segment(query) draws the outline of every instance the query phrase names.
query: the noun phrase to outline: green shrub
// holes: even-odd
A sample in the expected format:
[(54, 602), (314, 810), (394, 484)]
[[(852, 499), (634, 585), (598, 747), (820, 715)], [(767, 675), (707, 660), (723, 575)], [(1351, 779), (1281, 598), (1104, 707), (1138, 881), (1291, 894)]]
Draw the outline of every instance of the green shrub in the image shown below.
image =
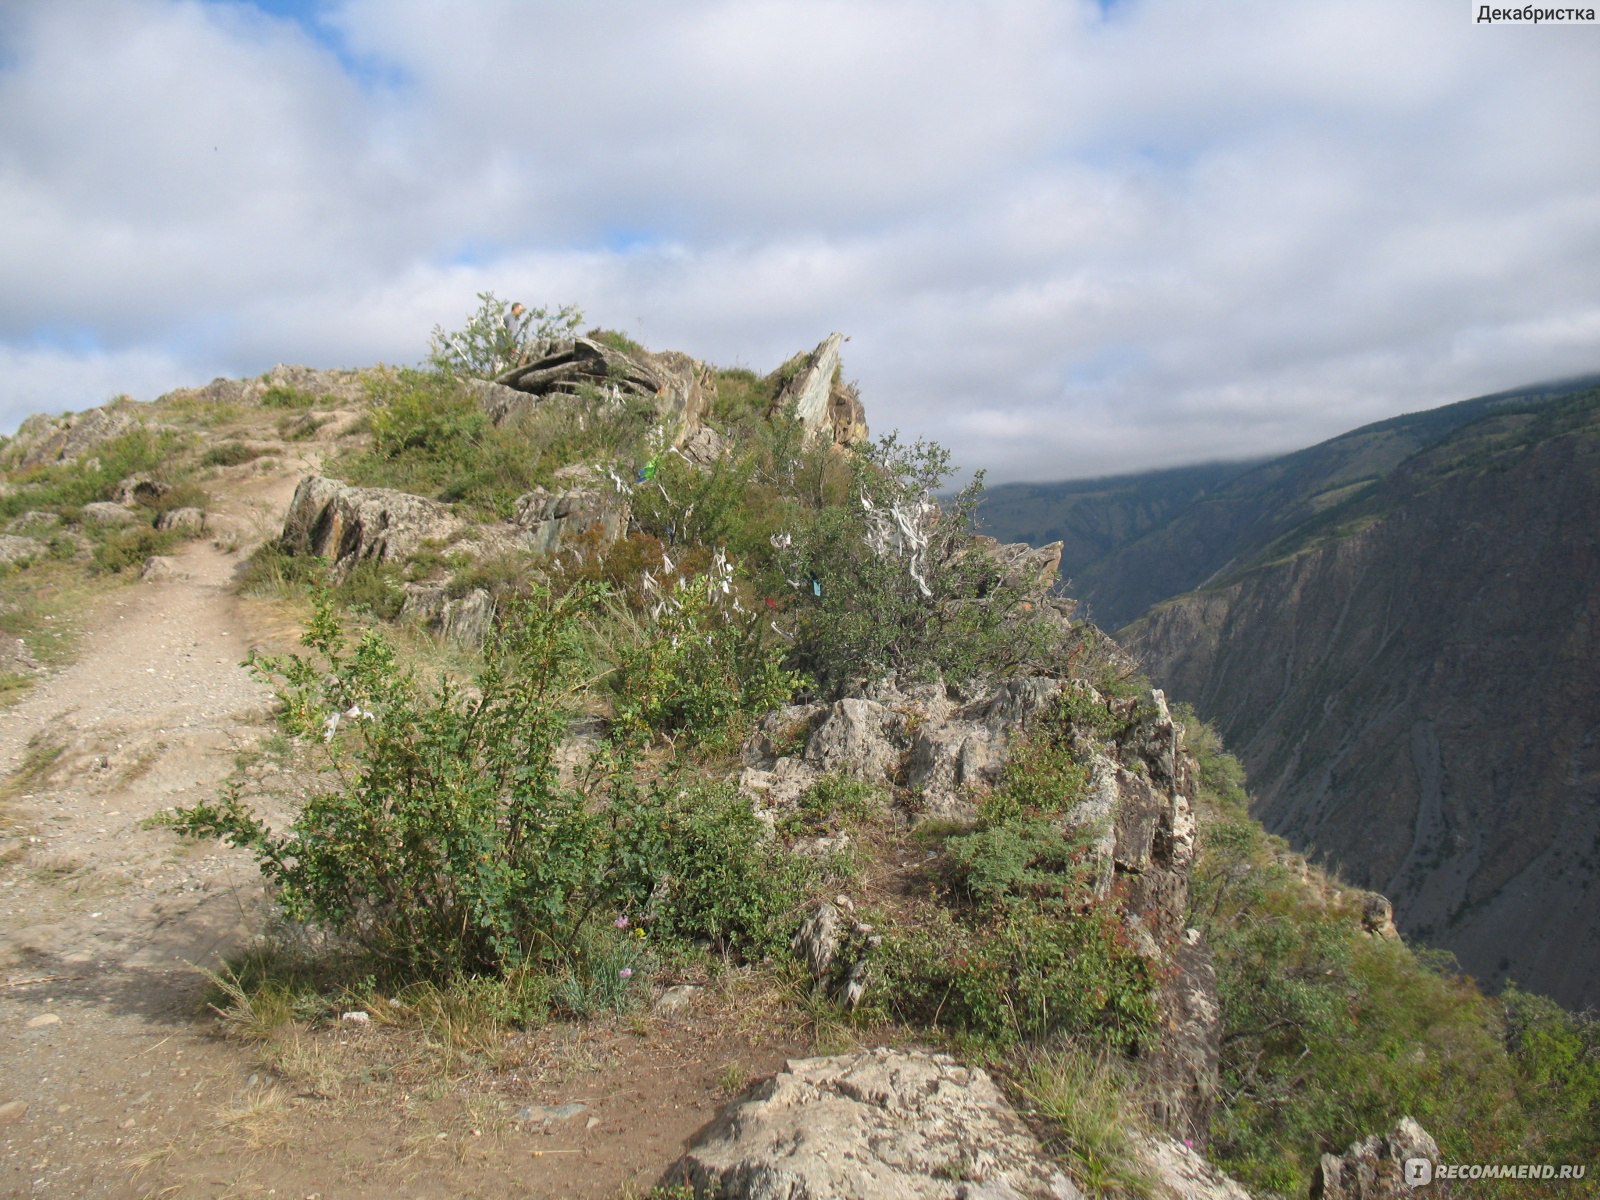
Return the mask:
[(289, 920), (325, 931), (401, 979), (441, 979), (535, 968), (553, 975), (553, 1002), (579, 1013), (617, 1006), (629, 990), (623, 983), (649, 965), (641, 948), (613, 931), (646, 918), (655, 937), (707, 941), (724, 952), (756, 957), (780, 943), (794, 922), (805, 877), (730, 785), (639, 784), (627, 738), (607, 742), (583, 774), (587, 790), (562, 783), (556, 755), (587, 666), (583, 628), (597, 595), (581, 586), (558, 598), (539, 588), (509, 606), (470, 689), (445, 681), (426, 691), (379, 632), (369, 629), (353, 645), (340, 627), (328, 592), (319, 593), (304, 641), (312, 655), (252, 656), (250, 667), (276, 689), (287, 731), (325, 746), (337, 771), (337, 786), (309, 798), (287, 832), (277, 833), (234, 794), (177, 812), (171, 823), (183, 834), (228, 839), (252, 851)]
[(327, 399), (326, 397), (319, 397), (305, 390), (287, 385), (273, 385), (265, 390), (260, 401), (262, 407), (282, 409), (308, 409)]
[(687, 941), (707, 940), (717, 951), (755, 960), (785, 945), (797, 926), (807, 878), (803, 864), (780, 849), (737, 788), (730, 783), (700, 783), (665, 796), (660, 867), (663, 894), (652, 915), (652, 928), (667, 936)]
[(1136, 1048), (1152, 1034), (1156, 1015), (1153, 969), (1131, 945), (1116, 914), (1101, 906), (1078, 912), (1057, 904), (1013, 903), (972, 924), (943, 908), (930, 908), (921, 927), (890, 930), (874, 963), (881, 974), (876, 1004), (896, 1019), (967, 1034), (1001, 1046), (1069, 1035), (1121, 1050)]
[(166, 553), (182, 540), (182, 534), (171, 530), (157, 530), (151, 526), (143, 523), (113, 528), (105, 533), (95, 545), (91, 556), (91, 569), (99, 573), (115, 574), (141, 565), (150, 557)]
[(569, 338), (582, 326), (583, 314), (576, 306), (566, 305), (556, 309), (537, 307), (526, 309), (525, 319), (514, 334), (507, 326), (506, 319), (512, 305), (489, 292), (478, 294), (479, 306), (461, 330), (447, 331), (441, 326), (435, 326), (430, 339), (430, 362), (439, 371), (458, 376), (492, 379), (529, 357), (533, 343), (546, 338)]
[(231, 839), (254, 853), (289, 919), (328, 929), (402, 971), (434, 977), (461, 972), (502, 972), (530, 961), (557, 962), (595, 914), (619, 906), (610, 852), (618, 827), (561, 782), (555, 759), (579, 662), (575, 618), (591, 597), (578, 592), (555, 602), (540, 596), (517, 608), (488, 645), (472, 698), (446, 680), (430, 693), (400, 667), (390, 644), (373, 630), (350, 647), (326, 596), (320, 597), (304, 642), (316, 656), (252, 656), (252, 669), (276, 688), (291, 733), (324, 741), (341, 770), (342, 786), (309, 797), (287, 833), (277, 834), (234, 795), (179, 811), (174, 823), (182, 833)]
[(201, 456), (200, 466), (234, 466), (249, 462), (261, 456), (263, 452), (256, 448), (249, 447), (237, 441), (229, 441), (209, 449)]
[(891, 435), (866, 454), (855, 454), (855, 503), (822, 508), (814, 524), (796, 533), (789, 576), (801, 584), (795, 610), (800, 616), (793, 656), (795, 666), (811, 675), (826, 694), (837, 694), (855, 683), (893, 672), (913, 678), (941, 677), (953, 683), (1053, 660), (1060, 639), (1057, 629), (1018, 592), (993, 586), (993, 565), (975, 546), (970, 526), (981, 489), (981, 477), (942, 510), (935, 507), (931, 498), (950, 471), (948, 452), (923, 441), (905, 448)]
[(660, 590), (656, 611), (621, 652), (613, 681), (615, 722), (624, 735), (636, 739), (663, 736), (680, 738), (688, 745), (724, 746), (737, 741), (750, 718), (787, 702), (802, 680), (783, 666), (783, 649), (765, 645), (761, 617), (733, 610), (734, 586), (732, 566), (720, 554), (709, 572)]
[(886, 798), (880, 788), (853, 776), (835, 772), (825, 774), (802, 793), (793, 812), (787, 814), (779, 827), (786, 836), (815, 835), (860, 824), (885, 806)]

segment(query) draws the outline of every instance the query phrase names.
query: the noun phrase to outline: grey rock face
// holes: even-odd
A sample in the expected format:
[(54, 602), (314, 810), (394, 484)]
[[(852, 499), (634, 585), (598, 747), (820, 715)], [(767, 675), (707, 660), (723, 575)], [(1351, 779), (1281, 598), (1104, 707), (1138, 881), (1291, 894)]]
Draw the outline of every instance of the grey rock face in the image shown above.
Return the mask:
[(183, 507), (163, 512), (156, 522), (156, 528), (162, 530), (173, 530), (188, 534), (199, 534), (206, 529), (206, 515), (203, 510), (193, 507)]
[(1236, 1181), (1219, 1170), (1193, 1149), (1171, 1139), (1150, 1138), (1142, 1141), (1139, 1147), (1140, 1158), (1150, 1174), (1153, 1200), (1251, 1200), (1249, 1193)]
[(1038, 1145), (987, 1073), (942, 1055), (879, 1049), (847, 1055), (790, 1061), (785, 1070), (729, 1105), (663, 1178), (663, 1183), (689, 1182), (698, 1193), (733, 1200), (983, 1200), (1079, 1200), (1081, 1193), (1042, 1153)]
[(80, 414), (55, 417), (38, 413), (23, 421), (5, 453), (11, 467), (24, 468), (74, 461), (87, 455), (100, 443), (133, 429), (138, 422), (131, 413), (114, 405), (89, 410)]
[(0, 565), (8, 565), (25, 563), (44, 556), (46, 549), (43, 544), (31, 538), (7, 534), (0, 536)]
[(514, 524), (523, 531), (522, 542), (524, 548), (537, 553), (549, 554), (573, 537), (592, 532), (597, 536), (601, 545), (609, 544), (621, 536), (627, 527), (629, 507), (625, 499), (597, 485), (586, 485), (555, 493), (540, 488), (519, 498), (516, 505)]
[(446, 539), (463, 528), (463, 523), (441, 504), (391, 489), (359, 488), (320, 476), (307, 476), (297, 487), (285, 521), (282, 543), (291, 553), (315, 555), (333, 560), (337, 570), (346, 571), (359, 561), (405, 558), (429, 538)]
[(854, 388), (839, 381), (841, 344), (845, 339), (842, 333), (832, 333), (811, 352), (802, 368), (784, 385), (774, 402), (774, 411), (782, 412), (793, 406), (798, 419), (811, 437), (825, 437), (835, 445), (846, 446), (870, 437), (859, 397)]
[(1310, 1193), (1311, 1200), (1400, 1200), (1420, 1194), (1413, 1185), (1406, 1182), (1404, 1171), (1406, 1160), (1425, 1159), (1431, 1164), (1438, 1162), (1439, 1152), (1435, 1140), (1410, 1117), (1402, 1117), (1388, 1135), (1376, 1135), (1352, 1144), (1342, 1156), (1324, 1154), (1313, 1177)]

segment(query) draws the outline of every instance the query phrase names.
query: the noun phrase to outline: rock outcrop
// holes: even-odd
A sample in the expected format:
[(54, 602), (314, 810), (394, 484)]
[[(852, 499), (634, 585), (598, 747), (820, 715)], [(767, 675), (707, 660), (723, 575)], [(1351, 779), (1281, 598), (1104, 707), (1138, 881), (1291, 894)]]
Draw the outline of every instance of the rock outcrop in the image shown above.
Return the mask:
[[(1122, 709), (1121, 731), (1106, 752), (1092, 752), (1092, 773), (1084, 797), (1060, 818), (1065, 826), (1090, 831), (1094, 888), (1102, 900), (1114, 893), (1132, 942), (1158, 963), (1164, 983), (1159, 998), (1164, 1033), (1141, 1059), (1154, 1118), (1173, 1135), (1203, 1145), (1217, 1083), (1220, 1013), (1210, 956), (1198, 932), (1184, 929), (1195, 837), (1192, 762), (1160, 691)], [(1016, 740), (1053, 708), (1064, 687), (1081, 689), (1090, 705), (1107, 703), (1084, 684), (1021, 676), (962, 703), (937, 683), (903, 691), (887, 681), (830, 704), (785, 707), (767, 717), (747, 744), (741, 788), (775, 825), (813, 783), (828, 773), (845, 773), (879, 785), (898, 785), (919, 799), (910, 819), (971, 819), (976, 796), (999, 780)], [(831, 965), (844, 918), (819, 912), (803, 953), (815, 958), (825, 945)], [(850, 977), (839, 990), (841, 1002), (862, 975), (851, 962)]]
[[(697, 1195), (732, 1200), (1075, 1200), (1085, 1195), (1046, 1153), (988, 1074), (939, 1053), (881, 1048), (836, 1056), (789, 1061), (784, 1070), (728, 1104), (661, 1179), (664, 1186), (688, 1184)], [(1151, 1200), (1251, 1200), (1246, 1190), (1192, 1148), (1174, 1139), (1135, 1133), (1129, 1137), (1130, 1166), (1145, 1178)]]
[[(1342, 1156), (1324, 1154), (1314, 1175), (1310, 1191), (1311, 1200), (1401, 1200), (1419, 1195), (1418, 1186), (1432, 1178), (1431, 1167), (1438, 1161), (1439, 1153), (1435, 1140), (1410, 1117), (1402, 1117), (1388, 1135), (1375, 1135), (1352, 1144)], [(1429, 1169), (1425, 1172), (1420, 1169), (1420, 1161), (1426, 1161)]]
[(285, 389), (319, 399), (332, 400), (344, 405), (354, 405), (366, 398), (364, 379), (369, 373), (361, 370), (337, 369), (325, 370), (296, 365), (279, 364), (261, 376), (245, 379), (218, 378), (201, 387), (179, 389), (161, 396), (160, 401), (186, 401), (192, 403), (258, 403), (273, 389)]
[(796, 416), (811, 437), (826, 437), (833, 445), (846, 446), (865, 440), (870, 436), (858, 391), (854, 386), (843, 382), (841, 376), (840, 346), (845, 339), (842, 333), (832, 333), (815, 348), (779, 391), (774, 401), (773, 412), (783, 413), (793, 406)]
[(130, 431), (139, 423), (131, 408), (124, 403), (107, 405), (76, 414), (60, 416), (36, 414), (23, 421), (11, 441), (5, 448), (4, 465), (11, 469), (24, 469), (76, 461), (86, 456), (100, 443)]
[[(543, 353), (532, 362), (507, 370), (493, 381), (495, 388), (479, 395), (492, 419), (502, 421), (536, 403), (555, 403), (581, 398), (594, 398), (621, 404), (625, 398), (643, 399), (653, 405), (661, 422), (667, 427), (669, 444), (678, 445), (700, 428), (714, 391), (709, 368), (680, 352), (652, 353), (641, 349), (625, 352), (596, 340), (583, 337), (542, 346)], [(507, 389), (531, 398), (519, 403), (506, 393)]]
[(726, 1107), (661, 1181), (666, 1185), (689, 1183), (697, 1194), (736, 1200), (793, 1200), (800, 1197), (835, 1200), (1024, 1200), (1077, 1200), (1083, 1194), (1043, 1154), (1037, 1142), (986, 1072), (933, 1053), (879, 1049), (834, 1057), (797, 1060)]
[(390, 489), (358, 488), (322, 476), (308, 476), (298, 484), (285, 520), (281, 543), (290, 553), (322, 557), (334, 562), (336, 569), (346, 571), (359, 561), (401, 560), (430, 540), (443, 542), (464, 531), (467, 524), (453, 515), (447, 506), (411, 494)]

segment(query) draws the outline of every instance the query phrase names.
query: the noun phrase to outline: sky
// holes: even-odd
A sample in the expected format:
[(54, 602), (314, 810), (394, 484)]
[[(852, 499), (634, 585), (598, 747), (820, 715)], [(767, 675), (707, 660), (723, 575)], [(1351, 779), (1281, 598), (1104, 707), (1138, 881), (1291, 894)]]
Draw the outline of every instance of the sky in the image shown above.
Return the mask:
[(214, 0), (5, 0), (0, 5), (0, 432), (34, 411), (63, 412), (294, 363), (326, 367), (420, 363), (434, 326), (460, 327), (485, 291), (531, 304), (578, 304), (591, 322), (719, 365), (768, 370), (837, 329), (874, 430), (935, 439), (994, 481), (1072, 478), (1290, 451), (1371, 421), (1508, 387), (1600, 369), (1600, 25), (1475, 25), (1468, 0), (675, 0)]

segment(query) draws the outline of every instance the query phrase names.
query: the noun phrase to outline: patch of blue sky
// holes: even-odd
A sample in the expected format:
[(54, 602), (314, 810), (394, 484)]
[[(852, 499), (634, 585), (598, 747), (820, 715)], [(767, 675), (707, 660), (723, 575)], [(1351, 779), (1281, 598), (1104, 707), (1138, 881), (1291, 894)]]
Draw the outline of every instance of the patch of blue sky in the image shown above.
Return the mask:
[(599, 240), (602, 247), (610, 253), (625, 254), (652, 249), (662, 244), (665, 240), (662, 235), (652, 230), (628, 227), (611, 227), (602, 231)]
[(1097, 349), (1092, 355), (1068, 363), (1062, 373), (1062, 383), (1068, 389), (1097, 387), (1147, 368), (1151, 361), (1148, 351), (1140, 346), (1114, 343)]
[(407, 80), (404, 72), (369, 55), (358, 55), (351, 50), (337, 22), (329, 16), (338, 6), (331, 0), (247, 0), (241, 5), (238, 0), (204, 0), (208, 3), (250, 8), (268, 17), (291, 22), (335, 58), (346, 75), (365, 91), (397, 90), (405, 86)]
[(89, 356), (101, 353), (105, 348), (100, 329), (84, 324), (55, 322), (34, 326), (16, 339), (15, 343), (35, 351), (62, 353), (75, 356)]

